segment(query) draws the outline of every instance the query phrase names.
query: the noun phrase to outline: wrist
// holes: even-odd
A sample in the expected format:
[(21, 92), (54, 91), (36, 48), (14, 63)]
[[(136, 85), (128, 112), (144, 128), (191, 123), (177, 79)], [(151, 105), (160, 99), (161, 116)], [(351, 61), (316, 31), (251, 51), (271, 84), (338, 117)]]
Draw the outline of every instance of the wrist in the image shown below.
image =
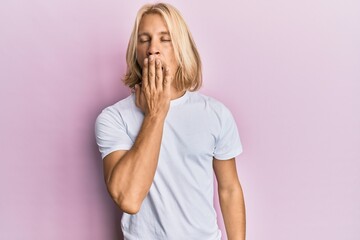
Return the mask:
[(146, 119), (154, 124), (159, 123), (163, 123), (165, 119), (167, 114), (159, 113), (145, 113), (144, 120)]

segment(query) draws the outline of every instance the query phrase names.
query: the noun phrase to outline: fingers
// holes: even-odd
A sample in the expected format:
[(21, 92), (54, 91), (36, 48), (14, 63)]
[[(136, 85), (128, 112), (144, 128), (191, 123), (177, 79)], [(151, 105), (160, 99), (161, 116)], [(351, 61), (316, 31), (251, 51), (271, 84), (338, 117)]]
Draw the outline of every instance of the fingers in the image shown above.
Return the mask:
[(171, 96), (171, 92), (170, 87), (173, 79), (170, 75), (170, 69), (165, 64), (161, 62), (160, 58), (155, 58), (155, 56), (148, 56), (150, 57), (144, 60), (142, 75), (142, 85), (136, 84), (135, 86), (136, 104), (142, 111), (145, 115), (150, 113), (155, 114), (166, 114), (168, 109)]
[(153, 91), (156, 89), (155, 78), (155, 60), (154, 56), (151, 55), (149, 58), (148, 71), (149, 71), (148, 75), (148, 79), (150, 90)]
[(141, 105), (140, 100), (140, 93), (141, 95), (140, 90), (140, 88), (138, 84), (136, 84), (135, 87), (135, 95), (136, 99), (135, 100), (136, 106), (140, 108)]
[(156, 65), (155, 70), (156, 68), (155, 72), (156, 70), (155, 82), (156, 88), (161, 91), (163, 88), (163, 80), (162, 65), (160, 59), (156, 59), (155, 63)]
[(166, 66), (165, 69), (165, 76), (163, 82), (163, 87), (165, 91), (170, 91), (170, 87), (172, 82), (172, 78), (170, 74), (170, 70), (169, 67)]
[(144, 88), (148, 88), (149, 87), (148, 76), (148, 58), (145, 58), (144, 61), (142, 72), (142, 85)]
[(169, 90), (171, 85), (172, 79), (169, 68), (159, 59), (154, 56), (150, 55), (149, 58), (145, 58), (143, 67), (142, 78), (142, 87), (148, 95), (151, 92), (158, 91), (162, 91), (166, 89)]

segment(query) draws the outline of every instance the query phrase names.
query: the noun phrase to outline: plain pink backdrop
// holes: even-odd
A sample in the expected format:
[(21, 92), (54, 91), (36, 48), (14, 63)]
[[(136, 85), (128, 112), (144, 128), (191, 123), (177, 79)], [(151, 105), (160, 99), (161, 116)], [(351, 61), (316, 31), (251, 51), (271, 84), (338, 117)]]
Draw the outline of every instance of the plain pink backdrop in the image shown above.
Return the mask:
[[(222, 101), (230, 108), (236, 119), (245, 152), (237, 158), (239, 175), (246, 199), (249, 240), (356, 240), (360, 238), (360, 2), (355, 0), (331, 1), (320, 0), (290, 1), (175, 1), (170, 1), (182, 12), (193, 34), (203, 60), (204, 86), (201, 91)], [(3, 0), (0, 4), (0, 142), (1, 150), (0, 173), (0, 239), (61, 240), (65, 239), (98, 240), (117, 239), (120, 235), (119, 212), (107, 194), (102, 175), (102, 164), (94, 139), (94, 120), (102, 109), (128, 95), (130, 91), (123, 86), (120, 80), (125, 70), (125, 52), (136, 11), (146, 1), (84, 0), (57, 0), (47, 1)], [(216, 201), (219, 223), (225, 235), (219, 208)]]

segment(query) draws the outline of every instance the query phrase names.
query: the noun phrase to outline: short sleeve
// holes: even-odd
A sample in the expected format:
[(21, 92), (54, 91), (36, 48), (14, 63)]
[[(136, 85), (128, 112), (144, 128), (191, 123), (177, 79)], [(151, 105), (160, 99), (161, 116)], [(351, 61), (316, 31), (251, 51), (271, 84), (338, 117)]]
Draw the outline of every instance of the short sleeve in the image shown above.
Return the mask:
[(214, 153), (214, 157), (219, 160), (227, 160), (235, 157), (240, 154), (243, 150), (241, 142), (236, 123), (230, 111), (224, 106), (222, 107), (220, 114), (220, 124), (221, 128), (220, 133), (216, 141)]
[(96, 141), (100, 151), (102, 159), (109, 154), (114, 151), (119, 150), (128, 150), (133, 146), (133, 142), (127, 133), (125, 125), (121, 117), (120, 113), (114, 112), (108, 108), (103, 110), (97, 118), (95, 124), (95, 129)]

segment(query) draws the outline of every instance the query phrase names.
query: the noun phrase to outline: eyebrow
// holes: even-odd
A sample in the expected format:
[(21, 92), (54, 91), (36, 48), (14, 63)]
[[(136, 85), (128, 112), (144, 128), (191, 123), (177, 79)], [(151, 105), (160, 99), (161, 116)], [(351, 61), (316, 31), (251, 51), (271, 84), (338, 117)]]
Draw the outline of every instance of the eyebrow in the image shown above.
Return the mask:
[[(150, 36), (150, 33), (146, 32), (141, 32), (143, 33), (139, 33), (138, 36), (138, 37), (145, 36)], [(157, 33), (159, 35), (169, 35), (171, 34), (167, 31), (162, 31)]]

